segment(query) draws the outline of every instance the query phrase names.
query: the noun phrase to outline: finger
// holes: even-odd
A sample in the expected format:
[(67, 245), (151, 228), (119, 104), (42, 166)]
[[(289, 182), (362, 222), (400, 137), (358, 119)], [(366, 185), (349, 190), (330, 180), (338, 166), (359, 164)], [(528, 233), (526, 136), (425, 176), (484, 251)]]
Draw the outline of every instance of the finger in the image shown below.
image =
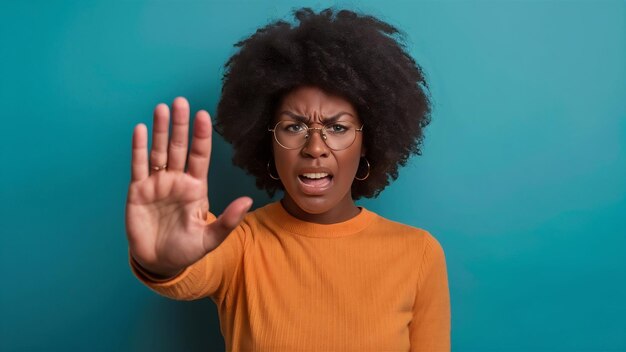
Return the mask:
[(218, 218), (216, 221), (221, 222), (221, 225), (230, 232), (241, 222), (254, 201), (249, 197), (241, 197), (231, 202), (231, 203)]
[(143, 124), (139, 124), (133, 129), (132, 143), (131, 166), (131, 181), (141, 181), (149, 176), (147, 150), (147, 127)]
[(229, 205), (219, 217), (213, 222), (209, 224), (206, 233), (207, 236), (206, 247), (207, 252), (217, 247), (243, 219), (252, 204), (252, 199), (248, 197), (240, 197), (229, 204)]
[(157, 105), (154, 111), (152, 145), (150, 155), (150, 162), (151, 166), (160, 166), (164, 165), (168, 162), (167, 157), (168, 136), (169, 122), (169, 107), (165, 104), (162, 103)]
[(168, 165), (168, 171), (182, 171), (183, 173), (187, 157), (189, 126), (189, 105), (186, 99), (182, 97), (177, 97), (172, 104), (172, 133), (169, 145), (167, 161)]
[(188, 173), (195, 178), (201, 180), (206, 181), (207, 179), (210, 161), (212, 142), (212, 130), (211, 119), (207, 111), (200, 110), (196, 115), (193, 125), (193, 135), (191, 145), (191, 149), (188, 162)]

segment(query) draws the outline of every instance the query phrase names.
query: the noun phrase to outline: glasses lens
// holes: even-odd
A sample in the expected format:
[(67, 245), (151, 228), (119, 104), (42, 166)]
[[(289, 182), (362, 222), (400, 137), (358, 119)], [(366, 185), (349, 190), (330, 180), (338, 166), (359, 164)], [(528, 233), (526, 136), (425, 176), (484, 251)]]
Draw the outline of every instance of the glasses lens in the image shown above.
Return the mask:
[(305, 124), (299, 122), (287, 121), (280, 121), (275, 127), (274, 133), (277, 141), (280, 145), (286, 148), (297, 148), (301, 146), (306, 142), (307, 128)]
[(307, 142), (307, 134), (318, 132), (323, 133), (325, 137), (323, 139), (329, 148), (335, 150), (342, 150), (351, 146), (356, 137), (356, 131), (357, 127), (353, 124), (349, 122), (338, 121), (325, 126), (322, 131), (318, 129), (313, 129), (309, 130), (306, 124), (300, 122), (288, 121), (281, 121), (275, 126), (274, 133), (277, 142), (286, 149), (293, 149), (301, 147)]
[(328, 147), (334, 150), (342, 150), (347, 148), (351, 146), (355, 139), (356, 135), (356, 126), (349, 122), (340, 122), (335, 122), (324, 127), (326, 138), (325, 140)]

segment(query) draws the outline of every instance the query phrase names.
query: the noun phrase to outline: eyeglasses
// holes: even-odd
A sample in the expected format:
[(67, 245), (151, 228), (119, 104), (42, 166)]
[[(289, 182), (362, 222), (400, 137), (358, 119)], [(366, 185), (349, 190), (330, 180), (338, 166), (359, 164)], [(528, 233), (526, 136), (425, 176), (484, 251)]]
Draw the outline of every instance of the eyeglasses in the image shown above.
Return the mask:
[(304, 122), (288, 121), (284, 120), (278, 122), (273, 129), (268, 128), (268, 131), (273, 132), (276, 142), (282, 147), (286, 149), (296, 149), (304, 146), (311, 135), (311, 131), (317, 130), (327, 146), (331, 149), (336, 151), (345, 149), (351, 146), (355, 141), (357, 132), (362, 132), (364, 124), (357, 128), (356, 124), (346, 121), (339, 121), (330, 123), (320, 128), (314, 128), (308, 127)]

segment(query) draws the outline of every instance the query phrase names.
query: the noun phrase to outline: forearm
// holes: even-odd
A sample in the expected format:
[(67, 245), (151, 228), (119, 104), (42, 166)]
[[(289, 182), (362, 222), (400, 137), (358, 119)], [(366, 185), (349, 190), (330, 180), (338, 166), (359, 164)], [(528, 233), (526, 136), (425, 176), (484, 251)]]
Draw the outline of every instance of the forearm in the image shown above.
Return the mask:
[(129, 253), (131, 267), (147, 279), (154, 282), (164, 282), (169, 281), (175, 278), (181, 274), (185, 269), (182, 269), (173, 273), (167, 273), (163, 274), (154, 272), (145, 268)]
[(137, 279), (153, 291), (163, 296), (177, 300), (193, 300), (204, 297), (212, 292), (211, 287), (207, 287), (207, 278), (211, 276), (206, 271), (206, 266), (201, 260), (186, 268), (174, 277), (164, 278), (157, 277), (147, 272), (135, 262), (129, 252), (129, 262), (131, 270)]
[[(246, 234), (250, 227), (242, 223), (234, 230), (214, 249), (202, 258), (179, 272), (166, 275), (154, 275), (151, 270), (147, 270), (136, 262), (129, 251), (129, 260), (132, 271), (138, 279), (152, 290), (163, 296), (178, 300), (193, 300), (209, 296), (213, 299), (219, 301), (224, 298), (229, 284), (243, 261), (243, 256)], [(211, 214), (212, 220), (216, 218)]]

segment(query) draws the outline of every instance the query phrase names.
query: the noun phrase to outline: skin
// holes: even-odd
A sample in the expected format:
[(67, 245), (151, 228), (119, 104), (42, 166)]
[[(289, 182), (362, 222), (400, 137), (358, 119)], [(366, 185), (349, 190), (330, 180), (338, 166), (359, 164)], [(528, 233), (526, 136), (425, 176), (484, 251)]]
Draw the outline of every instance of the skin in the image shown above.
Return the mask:
[[(330, 149), (323, 140), (320, 134), (313, 132), (304, 147), (289, 150), (282, 147), (273, 139), (273, 155), (277, 171), (285, 190), (285, 194), (282, 203), (285, 209), (293, 216), (305, 221), (323, 224), (329, 224), (345, 221), (357, 215), (361, 211), (355, 204), (351, 194), (351, 186), (357, 171), (361, 156), (365, 155), (362, 139), (362, 133), (357, 133), (355, 142), (346, 149), (338, 151)], [(340, 115), (339, 121), (349, 121), (360, 127), (361, 123), (355, 108), (350, 102), (338, 96), (329, 94), (316, 87), (305, 86), (296, 89), (284, 96), (278, 108), (274, 122), (282, 120), (295, 121), (292, 115), (307, 117), (309, 127), (322, 127), (326, 118)], [(321, 167), (328, 168), (333, 176), (331, 188), (320, 195), (312, 195), (304, 193), (299, 183), (298, 176), (304, 167)]]

